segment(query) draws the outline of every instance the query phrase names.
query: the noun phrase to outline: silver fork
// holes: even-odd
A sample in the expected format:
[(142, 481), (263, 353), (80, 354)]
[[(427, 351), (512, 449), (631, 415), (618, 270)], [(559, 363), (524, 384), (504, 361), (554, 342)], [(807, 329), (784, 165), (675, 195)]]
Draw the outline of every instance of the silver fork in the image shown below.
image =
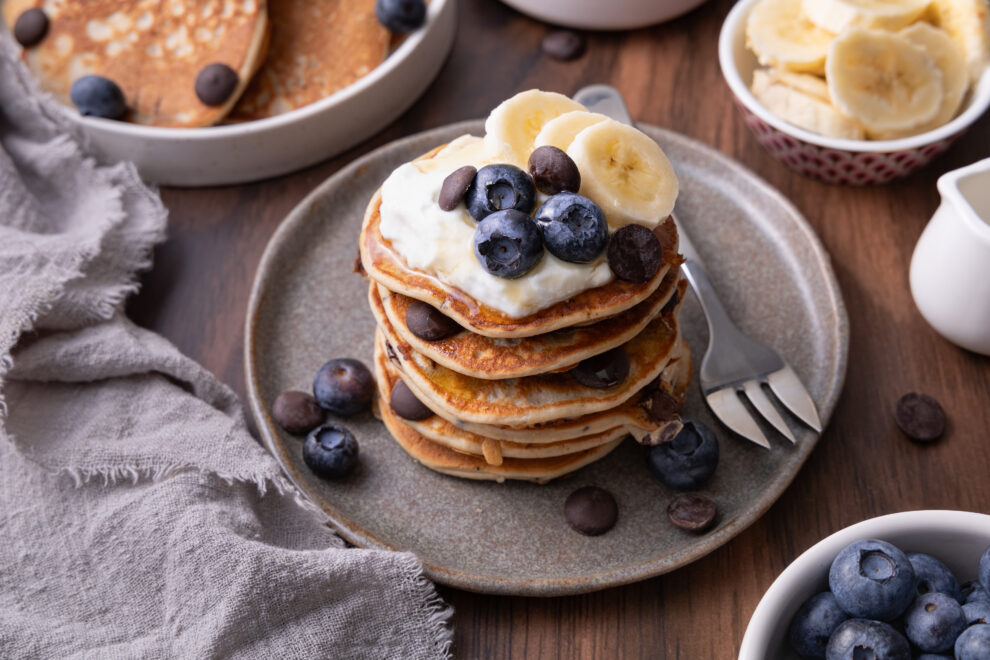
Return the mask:
[[(709, 329), (709, 343), (700, 367), (700, 385), (705, 399), (715, 416), (734, 432), (763, 447), (770, 448), (770, 443), (757, 422), (742, 402), (743, 395), (758, 413), (792, 443), (796, 442), (794, 435), (762, 387), (767, 386), (787, 409), (811, 428), (820, 433), (822, 428), (815, 404), (793, 369), (773, 350), (745, 335), (732, 321), (721, 303), (696, 251), (683, 227), (674, 218), (680, 240), (680, 252), (686, 257), (681, 269), (700, 301)], [(592, 111), (600, 113), (627, 124), (633, 123), (621, 94), (615, 88), (605, 85), (593, 85), (581, 89), (573, 98)]]

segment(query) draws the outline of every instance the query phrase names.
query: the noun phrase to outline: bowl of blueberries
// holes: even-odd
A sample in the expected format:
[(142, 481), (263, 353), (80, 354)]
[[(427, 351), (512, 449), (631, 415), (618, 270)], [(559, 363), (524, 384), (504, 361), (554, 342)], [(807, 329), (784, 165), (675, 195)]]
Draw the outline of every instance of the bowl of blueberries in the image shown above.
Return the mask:
[(752, 615), (740, 649), (739, 660), (822, 658), (829, 660), (933, 660), (939, 658), (962, 660), (990, 660), (990, 515), (959, 511), (926, 510), (897, 513), (870, 519), (843, 529), (819, 542), (795, 559), (772, 584)]

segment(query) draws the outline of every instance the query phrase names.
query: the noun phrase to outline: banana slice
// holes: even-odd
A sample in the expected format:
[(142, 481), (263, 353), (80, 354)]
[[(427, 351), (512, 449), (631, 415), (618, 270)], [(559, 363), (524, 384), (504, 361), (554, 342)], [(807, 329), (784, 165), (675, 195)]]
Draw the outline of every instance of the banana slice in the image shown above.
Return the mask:
[(835, 35), (816, 26), (807, 19), (801, 9), (801, 0), (761, 0), (751, 10), (747, 19), (746, 28), (747, 45), (757, 56), (760, 63), (767, 66), (779, 67), (794, 71), (824, 74), (825, 60), (829, 45)]
[(811, 74), (796, 73), (780, 69), (755, 70), (753, 86), (755, 92), (759, 78), (761, 86), (772, 83), (780, 83), (831, 105), (831, 100), (825, 79)]
[(820, 28), (839, 34), (852, 27), (859, 27), (873, 29), (898, 30), (918, 20), (930, 4), (931, 0), (802, 0), (802, 9), (809, 20)]
[(943, 96), (942, 74), (931, 56), (902, 36), (884, 31), (852, 28), (835, 39), (830, 48), (826, 64), (826, 76), (832, 101), (841, 112), (862, 124), (868, 136), (915, 128), (933, 119), (941, 107)]
[(581, 194), (596, 202), (604, 212), (610, 229), (615, 230), (627, 224), (634, 223), (653, 228), (672, 212), (677, 196), (679, 185), (673, 167), (657, 143), (648, 136), (633, 127), (609, 119), (590, 126), (579, 132), (566, 150), (581, 172)]
[(562, 114), (574, 111), (587, 111), (584, 106), (561, 94), (536, 90), (529, 90), (520, 93), (504, 101), (492, 110), (485, 123), (486, 134), (484, 138), (486, 151), (490, 157), (527, 169), (529, 156), (534, 148), (534, 140), (546, 123)]
[(605, 120), (610, 119), (606, 115), (584, 111), (572, 111), (559, 116), (546, 123), (535, 138), (534, 147), (550, 145), (566, 151), (576, 135), (582, 130), (587, 127)]
[(962, 48), (971, 82), (975, 83), (990, 63), (990, 9), (988, 0), (933, 0), (928, 14), (934, 24), (947, 32)]
[[(799, 127), (828, 137), (858, 140), (864, 139), (864, 129), (855, 121), (846, 117), (836, 110), (828, 101), (827, 87), (822, 80), (821, 84), (825, 87), (825, 98), (813, 93), (808, 93), (804, 89), (786, 84), (782, 78), (776, 77), (773, 73), (755, 70), (752, 89), (755, 97), (772, 113), (784, 120)], [(807, 81), (798, 80), (799, 85), (808, 86)], [(822, 91), (815, 86), (815, 91)]]

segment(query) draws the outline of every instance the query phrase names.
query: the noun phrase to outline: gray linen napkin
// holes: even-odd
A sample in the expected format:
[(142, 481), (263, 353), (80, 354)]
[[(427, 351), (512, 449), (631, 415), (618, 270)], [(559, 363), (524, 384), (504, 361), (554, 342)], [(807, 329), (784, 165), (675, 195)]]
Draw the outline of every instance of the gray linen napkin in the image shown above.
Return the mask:
[(303, 502), (271, 457), (250, 437), (235, 394), (162, 338), (130, 323), (121, 312), (122, 300), (137, 288), (134, 272), (149, 267), (151, 247), (164, 238), (166, 213), (156, 193), (140, 182), (131, 164), (103, 166), (88, 159), (77, 133), (16, 60), (12, 44), (0, 39), (0, 657), (277, 657), (412, 658), (450, 657), (449, 611), (412, 554), (347, 549), (314, 508)]

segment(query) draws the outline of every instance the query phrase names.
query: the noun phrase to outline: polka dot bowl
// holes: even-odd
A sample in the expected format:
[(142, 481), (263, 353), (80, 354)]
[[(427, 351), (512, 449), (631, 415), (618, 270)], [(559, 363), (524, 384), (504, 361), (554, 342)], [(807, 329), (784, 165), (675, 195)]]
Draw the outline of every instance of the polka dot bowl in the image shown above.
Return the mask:
[(719, 60), (722, 73), (747, 126), (759, 142), (768, 152), (793, 170), (828, 183), (854, 185), (881, 184), (910, 174), (944, 151), (990, 108), (990, 68), (986, 71), (964, 100), (963, 108), (951, 122), (931, 131), (901, 139), (877, 141), (829, 138), (800, 128), (772, 114), (754, 97), (749, 88), (754, 70), (759, 66), (755, 56), (746, 46), (745, 25), (749, 12), (758, 0), (739, 0), (729, 13), (723, 24), (719, 39)]

